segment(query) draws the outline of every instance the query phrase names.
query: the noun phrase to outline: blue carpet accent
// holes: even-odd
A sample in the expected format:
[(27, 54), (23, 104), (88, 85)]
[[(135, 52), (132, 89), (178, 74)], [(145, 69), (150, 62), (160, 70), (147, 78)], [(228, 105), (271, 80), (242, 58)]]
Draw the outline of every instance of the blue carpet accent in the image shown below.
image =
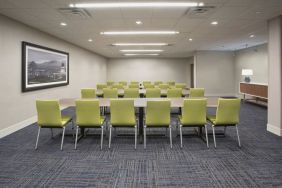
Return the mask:
[[(102, 152), (99, 147), (100, 136), (87, 136), (78, 143), (78, 149), (74, 151), (74, 142), (72, 137), (65, 137), (64, 151), (60, 151), (60, 131), (56, 130), (56, 137), (51, 139), (50, 129), (42, 129), (38, 149), (34, 150), (37, 131), (37, 126), (33, 124), (0, 140), (0, 187), (282, 187), (282, 138), (266, 132), (267, 114), (267, 109), (243, 102), (241, 112), (241, 122), (239, 126), (242, 148), (238, 148), (235, 127), (227, 128), (227, 137), (217, 137), (217, 144), (218, 148), (214, 150), (212, 136), (209, 137), (210, 149), (207, 149), (205, 143), (197, 137), (183, 137), (184, 148), (180, 149), (179, 137), (173, 137), (173, 149), (169, 149), (169, 139), (165, 137), (148, 137), (147, 147), (146, 151), (140, 143), (134, 151), (134, 137), (115, 137), (112, 141), (112, 149), (107, 148), (108, 140), (104, 140), (104, 147)], [(74, 109), (70, 108), (62, 112), (66, 114), (74, 114)], [(214, 109), (209, 109), (209, 113), (214, 113)], [(67, 132), (71, 131), (69, 126)], [(164, 130), (155, 130), (160, 132)]]

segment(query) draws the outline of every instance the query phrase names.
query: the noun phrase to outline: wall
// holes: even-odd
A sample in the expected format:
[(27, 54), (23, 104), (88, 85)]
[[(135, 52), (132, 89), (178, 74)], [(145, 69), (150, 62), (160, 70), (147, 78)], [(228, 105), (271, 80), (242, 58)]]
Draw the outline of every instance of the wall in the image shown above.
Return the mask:
[(239, 82), (243, 81), (245, 77), (241, 75), (241, 71), (246, 68), (248, 69), (252, 69), (253, 71), (253, 75), (249, 77), (251, 77), (251, 82), (262, 83), (268, 83), (268, 57), (267, 44), (257, 46), (241, 50), (235, 52), (235, 91), (238, 95), (239, 91)]
[(205, 92), (207, 96), (234, 96), (235, 92), (234, 82), (235, 78), (234, 69), (234, 52), (212, 51), (199, 51), (195, 53), (195, 81), (196, 87), (201, 87), (205, 88)]
[(155, 81), (159, 80), (163, 81), (167, 81), (172, 80), (178, 82), (183, 82), (190, 86), (190, 63), (194, 62), (186, 58), (182, 59), (174, 58), (165, 58), (167, 59), (159, 58), (123, 58), (121, 59), (109, 59), (107, 67), (107, 80), (117, 80), (115, 81), (123, 80), (132, 81), (130, 80), (142, 81), (146, 80)]
[[(0, 64), (0, 84), (1, 88), (0, 97), (0, 112), (1, 118), (0, 131), (13, 125), (22, 125), (18, 123), (21, 122), (36, 115), (35, 102), (36, 99), (41, 98), (49, 99), (51, 98), (56, 99), (68, 97), (78, 97), (80, 94), (80, 88), (85, 87), (94, 87), (97, 82), (106, 82), (106, 61), (108, 60), (103, 57), (68, 43), (44, 33), (12, 20), (0, 15), (0, 55), (1, 59)], [(70, 56), (70, 84), (66, 86), (24, 93), (21, 92), (21, 41), (26, 41), (59, 50), (69, 52)]]

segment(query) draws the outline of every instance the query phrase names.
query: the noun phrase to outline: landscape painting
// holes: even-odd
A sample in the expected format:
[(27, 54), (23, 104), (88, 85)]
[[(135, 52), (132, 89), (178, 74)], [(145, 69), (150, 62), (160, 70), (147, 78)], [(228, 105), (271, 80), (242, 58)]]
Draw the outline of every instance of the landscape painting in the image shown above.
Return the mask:
[(22, 90), (23, 92), (35, 90), (48, 88), (61, 86), (69, 84), (69, 54), (61, 51), (41, 46), (26, 42), (22, 42), (22, 47)]

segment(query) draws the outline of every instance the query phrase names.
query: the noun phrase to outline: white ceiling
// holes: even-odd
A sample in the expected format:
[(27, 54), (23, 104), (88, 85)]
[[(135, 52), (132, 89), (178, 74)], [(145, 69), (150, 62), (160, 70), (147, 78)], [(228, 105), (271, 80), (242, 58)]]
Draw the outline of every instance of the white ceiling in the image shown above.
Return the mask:
[[(253, 46), (267, 42), (267, 20), (282, 14), (282, 0), (190, 0), (194, 2), (204, 2), (206, 6), (215, 6), (215, 8), (203, 14), (193, 14), (186, 8), (144, 8), (86, 9), (91, 15), (90, 19), (77, 16), (65, 15), (58, 11), (59, 8), (68, 8), (69, 3), (88, 2), (126, 2), (126, 0), (87, 0), (83, 1), (79, 0), (0, 0), (0, 13), (45, 32), (107, 57), (123, 57), (119, 50), (122, 49), (164, 49), (160, 57), (189, 57), (195, 50), (236, 50), (251, 46)], [(103, 31), (111, 31), (114, 30), (118, 31), (131, 30), (176, 30), (180, 32), (178, 35), (170, 36), (111, 36), (99, 35)], [(110, 45), (113, 43), (120, 43), (123, 42), (163, 42), (171, 44), (171, 46), (157, 47), (115, 47)], [(218, 26), (212, 26), (210, 23), (215, 20), (219, 22)], [(136, 25), (135, 20), (141, 20), (144, 25)], [(64, 27), (60, 26), (60, 22), (66, 22), (68, 26)], [(254, 34), (255, 38), (249, 38), (250, 34)], [(89, 37), (93, 39), (93, 42), (88, 42)], [(135, 0), (139, 2), (147, 2), (143, 0)], [(187, 39), (193, 38), (192, 43)]]

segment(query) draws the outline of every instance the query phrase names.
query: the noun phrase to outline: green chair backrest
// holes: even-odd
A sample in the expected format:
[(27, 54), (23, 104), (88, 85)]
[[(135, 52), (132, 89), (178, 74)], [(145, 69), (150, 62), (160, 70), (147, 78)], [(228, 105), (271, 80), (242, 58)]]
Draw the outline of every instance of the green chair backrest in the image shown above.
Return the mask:
[(175, 81), (167, 81), (167, 84), (170, 86), (174, 86), (175, 85)]
[(85, 88), (81, 89), (81, 98), (85, 99), (88, 98), (96, 98), (96, 92), (94, 88)]
[(185, 83), (176, 83), (175, 86), (176, 88), (180, 88), (185, 89), (186, 85)]
[(163, 83), (162, 81), (156, 81), (155, 80), (154, 85), (157, 86)]
[(120, 84), (124, 86), (127, 86), (127, 81), (119, 81), (119, 85)]
[(168, 101), (147, 101), (146, 114), (145, 124), (148, 126), (152, 125), (159, 126), (170, 125), (170, 111), (171, 103), (168, 99)]
[(129, 88), (138, 88), (139, 90), (139, 84), (129, 84)]
[(190, 88), (189, 93), (189, 97), (204, 97), (204, 95), (205, 89), (203, 88)]
[(110, 86), (114, 85), (115, 82), (113, 81), (107, 81), (107, 85)]
[(206, 115), (207, 99), (203, 98), (201, 99), (185, 99), (184, 102), (182, 110), (182, 119), (181, 121), (183, 125), (202, 125), (206, 124)]
[(132, 125), (132, 126), (136, 124), (135, 116), (134, 101), (135, 100), (128, 100), (130, 99), (122, 100), (118, 100), (112, 99), (110, 102), (110, 111), (111, 109), (110, 117), (111, 125), (115, 125), (126, 126)]
[(112, 88), (123, 89), (123, 85), (121, 84), (116, 84), (112, 85)]
[(106, 98), (118, 98), (118, 90), (115, 88), (104, 88), (103, 91), (103, 97)]
[(60, 108), (59, 106), (59, 102), (55, 100), (37, 100), (36, 103), (37, 112), (38, 118), (38, 122), (37, 120), (38, 125), (46, 125), (50, 126), (61, 125), (62, 123), (62, 118)]
[(167, 84), (160, 84), (159, 87), (161, 89), (168, 89), (170, 86)]
[(101, 123), (100, 113), (99, 100), (95, 99), (96, 100), (77, 100), (75, 101), (76, 107), (76, 124), (79, 125), (100, 125)]
[(160, 98), (161, 96), (161, 90), (158, 88), (148, 88), (150, 89), (146, 89), (146, 98)]
[(128, 88), (124, 90), (124, 98), (139, 98), (139, 89), (137, 88)]
[(218, 98), (218, 105), (216, 113), (216, 118), (215, 123), (218, 124), (237, 124), (239, 123), (240, 109), (240, 99), (224, 99), (220, 98), (219, 100)]
[(106, 84), (97, 84), (96, 88), (97, 86), (97, 90), (101, 90), (108, 87)]
[(151, 84), (151, 81), (143, 81), (143, 85), (147, 84)]
[(150, 88), (154, 88), (154, 85), (152, 84), (144, 84), (144, 88), (146, 89)]
[(135, 84), (139, 85), (139, 82), (137, 81), (131, 81), (130, 84)]
[(174, 88), (172, 89), (168, 89), (167, 92), (167, 97), (170, 98), (178, 98), (182, 97), (182, 89), (180, 88)]

